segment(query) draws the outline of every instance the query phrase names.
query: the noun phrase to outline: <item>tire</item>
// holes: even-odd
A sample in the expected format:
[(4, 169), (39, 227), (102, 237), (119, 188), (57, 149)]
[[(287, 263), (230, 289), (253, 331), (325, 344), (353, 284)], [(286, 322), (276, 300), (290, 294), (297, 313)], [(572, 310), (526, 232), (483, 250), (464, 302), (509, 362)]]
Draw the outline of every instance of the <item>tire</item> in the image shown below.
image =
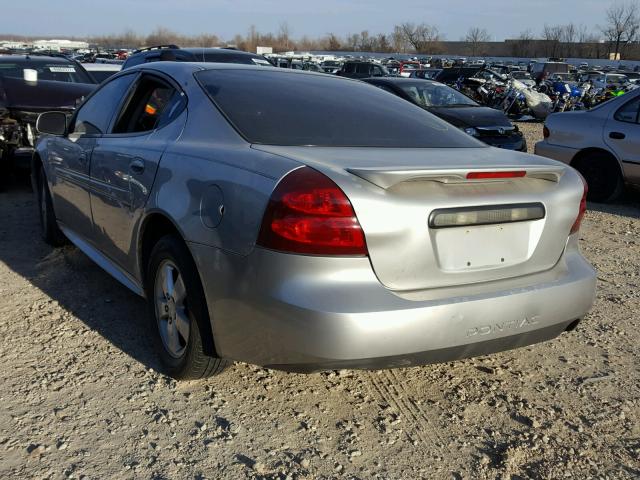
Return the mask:
[(222, 373), (228, 362), (215, 356), (207, 306), (203, 288), (194, 262), (188, 249), (183, 241), (175, 235), (169, 235), (161, 238), (152, 249), (145, 277), (145, 287), (149, 311), (149, 315), (159, 358), (165, 373), (178, 380), (198, 379)]
[(63, 246), (67, 242), (66, 238), (58, 226), (44, 170), (42, 166), (40, 166), (37, 178), (37, 184), (36, 197), (38, 209), (41, 236), (46, 243), (54, 247), (58, 247)]
[(591, 201), (602, 203), (612, 202), (621, 196), (624, 191), (624, 183), (620, 169), (615, 159), (603, 152), (591, 152), (580, 158), (572, 164), (582, 175), (587, 183), (589, 189), (587, 199)]

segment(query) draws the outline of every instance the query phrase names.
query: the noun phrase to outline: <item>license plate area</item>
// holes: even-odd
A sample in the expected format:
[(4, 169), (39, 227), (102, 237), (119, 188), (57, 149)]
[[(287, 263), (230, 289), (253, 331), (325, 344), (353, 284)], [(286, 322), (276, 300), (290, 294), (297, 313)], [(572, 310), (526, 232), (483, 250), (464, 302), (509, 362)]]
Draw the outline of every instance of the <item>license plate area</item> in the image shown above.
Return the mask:
[(472, 271), (502, 268), (523, 263), (530, 259), (540, 238), (544, 220), (534, 221), (438, 229), (431, 230), (432, 241), (436, 252), (437, 261), (440, 269), (446, 272), (455, 272)]

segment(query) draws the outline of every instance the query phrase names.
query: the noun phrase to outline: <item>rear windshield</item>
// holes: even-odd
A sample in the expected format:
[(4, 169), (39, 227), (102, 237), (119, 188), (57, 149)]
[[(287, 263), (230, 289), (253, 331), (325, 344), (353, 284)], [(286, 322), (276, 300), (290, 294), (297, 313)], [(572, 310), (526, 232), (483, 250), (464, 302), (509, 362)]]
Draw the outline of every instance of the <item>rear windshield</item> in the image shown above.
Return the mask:
[(288, 72), (245, 70), (209, 70), (196, 73), (196, 78), (209, 96), (243, 137), (252, 143), (278, 145), (349, 146), (428, 148), (467, 147), (475, 149), (484, 145), (417, 106), (372, 86), (360, 82), (316, 74), (299, 74)]
[(24, 69), (36, 70), (38, 80), (57, 81), (76, 83), (96, 83), (82, 69), (73, 63), (59, 62), (46, 62), (25, 60), (17, 62), (0, 62), (0, 75), (15, 78), (24, 78)]

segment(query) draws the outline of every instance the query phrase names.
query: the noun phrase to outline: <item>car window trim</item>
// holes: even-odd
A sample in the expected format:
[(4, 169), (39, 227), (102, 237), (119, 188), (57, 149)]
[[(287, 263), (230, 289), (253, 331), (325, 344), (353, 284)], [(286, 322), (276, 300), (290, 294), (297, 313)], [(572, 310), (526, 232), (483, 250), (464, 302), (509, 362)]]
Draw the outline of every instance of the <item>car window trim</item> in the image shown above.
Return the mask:
[[(82, 104), (77, 107), (74, 111), (69, 121), (69, 125), (75, 126), (75, 123), (78, 113), (85, 104), (99, 91), (105, 86), (118, 78), (123, 77), (129, 75), (138, 75), (138, 72), (123, 72), (112, 76), (104, 84), (97, 88), (86, 97)], [(66, 137), (68, 138), (72, 135), (76, 134), (75, 138), (83, 137), (84, 138), (97, 138), (105, 135), (105, 133), (97, 134), (78, 134), (74, 131), (67, 133)], [(108, 131), (110, 129), (110, 125), (113, 120), (113, 116), (107, 128)], [(135, 78), (129, 88), (136, 83)], [(127, 93), (128, 96), (129, 89)]]
[(141, 69), (138, 73), (138, 78), (135, 79), (124, 97), (117, 110), (117, 115), (114, 115), (108, 128), (106, 133), (101, 137), (114, 138), (120, 138), (146, 136), (158, 131), (171, 124), (174, 120), (154, 129), (141, 132), (113, 133), (111, 132), (120, 119), (121, 116), (124, 112), (143, 77), (147, 76), (156, 77), (160, 81), (166, 84), (185, 99), (184, 105), (180, 112), (175, 118), (177, 118), (187, 109), (188, 103), (188, 96), (186, 93), (173, 78), (158, 71), (150, 69)]
[[(612, 118), (616, 121), (627, 124), (636, 124), (636, 125), (640, 124), (640, 94), (634, 98), (626, 102), (616, 110)], [(634, 102), (638, 102), (638, 104), (635, 116), (635, 121), (629, 121), (620, 119), (618, 116), (621, 110), (623, 110), (625, 107)]]

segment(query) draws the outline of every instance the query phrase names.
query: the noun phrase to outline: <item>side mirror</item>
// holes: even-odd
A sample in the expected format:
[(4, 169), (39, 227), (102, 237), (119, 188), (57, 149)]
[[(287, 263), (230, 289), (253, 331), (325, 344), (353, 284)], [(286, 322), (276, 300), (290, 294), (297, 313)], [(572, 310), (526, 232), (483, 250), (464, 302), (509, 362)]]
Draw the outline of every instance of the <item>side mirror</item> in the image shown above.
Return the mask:
[(36, 130), (42, 134), (49, 134), (59, 136), (64, 136), (67, 132), (67, 117), (65, 113), (61, 112), (52, 111), (50, 112), (45, 112), (39, 115), (36, 122)]

